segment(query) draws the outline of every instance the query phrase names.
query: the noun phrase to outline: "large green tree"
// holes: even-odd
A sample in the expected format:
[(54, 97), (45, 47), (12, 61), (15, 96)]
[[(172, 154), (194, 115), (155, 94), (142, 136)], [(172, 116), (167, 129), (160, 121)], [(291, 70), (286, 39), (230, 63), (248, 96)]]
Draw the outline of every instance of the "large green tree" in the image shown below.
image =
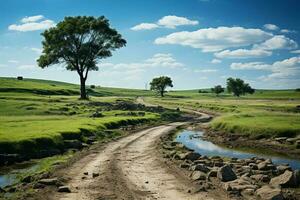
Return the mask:
[(153, 79), (150, 84), (150, 89), (158, 92), (161, 96), (162, 97), (164, 97), (164, 93), (166, 92), (166, 88), (169, 87), (173, 87), (173, 84), (171, 78), (166, 76), (160, 76), (162, 77), (153, 78)]
[(247, 93), (252, 94), (256, 91), (249, 85), (250, 84), (244, 82), (243, 80), (238, 78), (234, 79), (235, 78), (228, 78), (227, 81), (227, 90), (232, 93), (234, 94), (232, 95), (239, 97), (239, 96), (247, 94)]
[(220, 93), (224, 92), (224, 88), (220, 85), (216, 85), (214, 88), (210, 88), (212, 89), (210, 90), (218, 96)]
[(88, 76), (89, 71), (98, 71), (97, 63), (102, 59), (112, 56), (112, 51), (113, 51), (126, 45), (126, 41), (122, 37), (115, 29), (111, 28), (108, 20), (103, 16), (97, 18), (90, 16), (78, 16), (76, 17), (66, 17), (54, 27), (49, 29), (42, 33), (44, 39), (42, 43), (43, 47), (43, 52), (37, 61), (40, 67), (44, 68), (54, 64), (63, 64), (66, 68), (68, 70), (77, 72), (80, 78), (80, 83), (81, 87), (80, 91), (82, 100), (87, 98), (87, 96), (85, 84)]

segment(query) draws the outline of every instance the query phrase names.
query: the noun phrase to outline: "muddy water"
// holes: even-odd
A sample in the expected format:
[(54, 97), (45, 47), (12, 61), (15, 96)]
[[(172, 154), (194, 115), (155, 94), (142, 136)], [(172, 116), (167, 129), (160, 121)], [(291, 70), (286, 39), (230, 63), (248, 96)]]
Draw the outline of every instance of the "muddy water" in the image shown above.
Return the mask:
[(201, 137), (204, 133), (201, 131), (196, 131), (184, 130), (177, 135), (176, 141), (181, 143), (190, 149), (194, 150), (202, 155), (213, 156), (229, 157), (233, 157), (243, 159), (254, 157), (270, 158), (276, 164), (284, 164), (288, 163), (293, 169), (300, 169), (300, 160), (295, 159), (287, 157), (280, 155), (276, 155), (271, 152), (263, 152), (256, 149), (249, 149), (245, 150), (235, 149), (231, 149), (217, 145), (211, 142), (203, 140)]

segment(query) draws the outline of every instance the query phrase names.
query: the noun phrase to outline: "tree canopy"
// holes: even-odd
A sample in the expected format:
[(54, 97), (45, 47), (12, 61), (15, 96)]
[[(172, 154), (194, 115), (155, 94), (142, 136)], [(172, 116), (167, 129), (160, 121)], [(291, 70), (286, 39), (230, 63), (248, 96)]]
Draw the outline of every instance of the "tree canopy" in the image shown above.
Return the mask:
[(151, 88), (150, 89), (158, 92), (161, 96), (162, 97), (165, 95), (163, 94), (167, 91), (165, 91), (167, 87), (173, 87), (173, 84), (171, 78), (166, 76), (160, 76), (162, 77), (153, 78), (153, 79), (150, 84)]
[(225, 91), (223, 87), (221, 85), (217, 85), (213, 88), (211, 88), (211, 91), (217, 95), (217, 96), (221, 93)]
[(249, 85), (250, 84), (244, 82), (242, 79), (236, 78), (237, 79), (232, 78), (228, 78), (227, 81), (227, 88), (228, 92), (233, 93), (233, 95), (239, 97), (239, 96), (247, 94), (247, 93), (252, 94), (256, 91)]
[(37, 61), (39, 66), (43, 68), (56, 64), (63, 64), (66, 68), (68, 70), (77, 72), (80, 78), (81, 90), (81, 98), (86, 99), (87, 97), (85, 86), (85, 84), (89, 71), (98, 71), (97, 63), (102, 59), (112, 56), (112, 51), (113, 51), (126, 45), (126, 41), (122, 37), (115, 29), (111, 28), (108, 20), (103, 16), (97, 18), (90, 16), (78, 16), (76, 17), (67, 17), (55, 26), (43, 32), (42, 35), (44, 39), (42, 42), (43, 48), (43, 52)]

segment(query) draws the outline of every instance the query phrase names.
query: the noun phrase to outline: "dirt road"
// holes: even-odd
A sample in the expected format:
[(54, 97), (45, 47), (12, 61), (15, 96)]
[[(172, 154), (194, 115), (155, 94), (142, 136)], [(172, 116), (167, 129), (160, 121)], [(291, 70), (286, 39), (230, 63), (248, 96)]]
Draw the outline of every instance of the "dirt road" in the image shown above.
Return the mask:
[[(164, 162), (157, 150), (157, 145), (160, 136), (182, 124), (183, 123), (172, 123), (174, 124), (164, 125), (149, 129), (130, 135), (119, 140), (109, 143), (104, 149), (89, 155), (83, 158), (70, 167), (64, 175), (70, 178), (69, 185), (71, 188), (71, 193), (56, 193), (52, 195), (50, 199), (71, 200), (92, 200), (96, 199), (100, 200), (115, 199), (168, 199), (172, 200), (177, 199), (196, 200), (207, 199), (214, 199), (207, 193), (202, 192), (200, 193), (195, 192), (197, 188), (178, 170), (175, 170)], [(94, 172), (97, 177), (92, 178)], [(88, 171), (88, 175), (83, 174)]]

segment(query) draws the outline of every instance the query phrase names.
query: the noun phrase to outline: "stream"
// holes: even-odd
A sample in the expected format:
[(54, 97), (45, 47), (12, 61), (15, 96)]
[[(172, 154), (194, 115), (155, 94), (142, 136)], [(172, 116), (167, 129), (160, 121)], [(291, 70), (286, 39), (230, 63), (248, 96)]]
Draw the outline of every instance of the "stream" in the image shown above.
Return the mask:
[(202, 139), (203, 131), (198, 131), (184, 130), (176, 136), (176, 141), (181, 143), (187, 147), (202, 155), (211, 156), (217, 156), (233, 158), (232, 157), (243, 159), (254, 157), (259, 157), (267, 159), (269, 158), (272, 159), (273, 163), (278, 164), (284, 164), (288, 163), (293, 169), (300, 169), (300, 160), (295, 159), (280, 155), (276, 155), (272, 153), (259, 151), (255, 149), (248, 150), (232, 149), (224, 147)]
[(33, 172), (39, 167), (38, 163), (37, 163), (34, 161), (30, 161), (22, 163), (13, 165), (9, 167), (2, 167), (0, 170), (0, 188), (4, 188), (6, 186), (11, 185), (17, 182), (21, 174)]

